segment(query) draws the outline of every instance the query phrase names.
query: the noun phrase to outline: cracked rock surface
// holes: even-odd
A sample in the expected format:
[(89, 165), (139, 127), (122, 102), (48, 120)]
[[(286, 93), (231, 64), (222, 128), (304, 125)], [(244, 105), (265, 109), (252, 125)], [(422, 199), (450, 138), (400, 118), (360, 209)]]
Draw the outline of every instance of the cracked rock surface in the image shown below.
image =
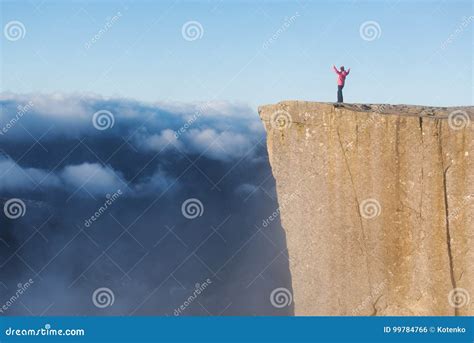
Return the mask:
[(267, 132), (267, 145), (272, 171), (276, 181), (282, 223), (287, 239), (296, 315), (474, 315), (474, 107), (451, 107), (447, 108), (401, 105), (341, 104), (294, 101), (285, 101), (274, 105), (260, 106), (259, 112)]

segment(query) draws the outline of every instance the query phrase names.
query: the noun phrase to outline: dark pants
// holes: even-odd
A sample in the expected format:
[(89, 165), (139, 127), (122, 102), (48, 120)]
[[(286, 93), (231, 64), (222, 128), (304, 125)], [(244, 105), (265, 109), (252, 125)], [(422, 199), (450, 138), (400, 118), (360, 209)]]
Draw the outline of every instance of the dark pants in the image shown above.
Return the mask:
[(342, 90), (344, 86), (338, 85), (337, 100), (338, 103), (342, 103), (343, 101), (343, 95)]

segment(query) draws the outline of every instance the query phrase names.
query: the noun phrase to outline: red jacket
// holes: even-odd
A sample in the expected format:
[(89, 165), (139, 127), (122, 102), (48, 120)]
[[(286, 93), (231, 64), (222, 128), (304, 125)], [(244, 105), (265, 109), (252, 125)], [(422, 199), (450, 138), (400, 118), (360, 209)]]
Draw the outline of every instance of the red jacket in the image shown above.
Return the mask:
[(337, 81), (339, 86), (344, 86), (346, 77), (349, 73), (350, 71), (350, 67), (348, 70), (340, 71), (334, 66), (333, 67), (334, 70), (338, 76), (338, 81)]

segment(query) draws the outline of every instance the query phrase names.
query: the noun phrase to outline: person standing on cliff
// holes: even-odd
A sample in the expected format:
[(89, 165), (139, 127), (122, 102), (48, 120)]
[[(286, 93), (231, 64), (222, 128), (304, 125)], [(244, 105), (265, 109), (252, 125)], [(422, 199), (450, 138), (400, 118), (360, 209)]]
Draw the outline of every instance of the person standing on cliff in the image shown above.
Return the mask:
[(341, 66), (339, 71), (333, 64), (333, 68), (335, 72), (338, 76), (338, 83), (337, 102), (342, 104), (343, 100), (343, 96), (342, 89), (343, 89), (345, 84), (345, 80), (350, 71), (350, 68), (346, 71), (344, 67), (345, 66)]

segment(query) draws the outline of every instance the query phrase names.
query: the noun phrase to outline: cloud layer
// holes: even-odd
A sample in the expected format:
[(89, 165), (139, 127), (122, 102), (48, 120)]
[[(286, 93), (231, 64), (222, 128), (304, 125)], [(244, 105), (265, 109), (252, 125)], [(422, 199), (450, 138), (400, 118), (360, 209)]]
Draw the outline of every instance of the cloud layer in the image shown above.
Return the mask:
[[(22, 95), (3, 93), (0, 97), (0, 123), (2, 127), (0, 139), (3, 149), (24, 144), (29, 147), (36, 145), (44, 148), (48, 145), (57, 150), (57, 144), (78, 141), (89, 149), (92, 155), (99, 155), (103, 147), (93, 147), (84, 141), (99, 140), (105, 145), (109, 141), (120, 140), (119, 150), (129, 146), (135, 154), (151, 155), (171, 154), (174, 159), (192, 159), (203, 156), (216, 161), (227, 162), (244, 158), (256, 158), (255, 144), (263, 140), (263, 129), (254, 111), (245, 105), (222, 102), (213, 102), (189, 104), (177, 103), (163, 103), (147, 104), (125, 99), (107, 99), (100, 97), (56, 94), (50, 95), (32, 94)], [(166, 169), (159, 165), (152, 172), (127, 177), (104, 160), (94, 162), (81, 160), (60, 168), (36, 161), (36, 166), (31, 166), (20, 155), (17, 162), (8, 155), (0, 156), (0, 190), (12, 191), (19, 190), (36, 190), (52, 188), (64, 188), (82, 194), (99, 195), (114, 191), (120, 187), (129, 194), (148, 193), (153, 190), (162, 190), (175, 181), (172, 175), (167, 175)], [(107, 113), (110, 127), (100, 127), (96, 113)], [(108, 158), (116, 152), (108, 151)]]
[[(165, 149), (178, 149), (184, 153), (201, 154), (217, 160), (227, 160), (240, 157), (247, 153), (250, 147), (263, 136), (263, 129), (253, 109), (243, 104), (217, 101), (186, 104), (182, 103), (141, 103), (136, 101), (123, 99), (109, 99), (91, 95), (85, 96), (56, 94), (52, 95), (31, 94), (23, 95), (2, 92), (0, 96), (0, 111), (1, 139), (7, 142), (26, 142), (33, 138), (48, 141), (58, 139), (75, 139), (86, 136), (122, 137), (139, 149), (158, 151)], [(113, 118), (113, 126), (104, 130), (98, 130), (93, 115), (100, 111), (107, 111)]]
[[(150, 104), (124, 99), (110, 99), (89, 95), (44, 95), (38, 94), (18, 95), (5, 93), (0, 95), (0, 206), (5, 207), (9, 199), (20, 199), (24, 205), (24, 215), (14, 220), (0, 212), (0, 304), (10, 298), (17, 285), (31, 278), (35, 281), (30, 290), (6, 313), (20, 315), (173, 315), (199, 284), (210, 278), (210, 286), (182, 315), (221, 315), (291, 314), (292, 308), (278, 309), (271, 307), (268, 295), (277, 287), (291, 288), (284, 235), (278, 220), (263, 229), (261, 222), (277, 209), (274, 183), (267, 158), (263, 128), (255, 111), (244, 105), (225, 102), (206, 102), (190, 104), (165, 102)], [(104, 287), (111, 289), (115, 295), (115, 305), (105, 309), (96, 308), (91, 300), (95, 290)], [(183, 208), (191, 198), (195, 207)]]

